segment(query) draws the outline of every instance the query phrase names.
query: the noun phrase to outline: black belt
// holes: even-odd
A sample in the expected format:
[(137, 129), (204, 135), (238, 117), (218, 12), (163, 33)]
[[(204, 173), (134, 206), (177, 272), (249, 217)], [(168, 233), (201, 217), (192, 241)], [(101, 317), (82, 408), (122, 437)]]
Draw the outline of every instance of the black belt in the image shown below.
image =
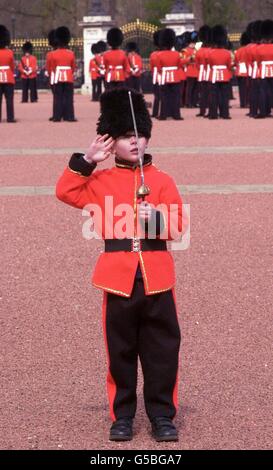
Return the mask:
[(153, 251), (167, 251), (167, 245), (165, 240), (153, 239), (140, 239), (134, 238), (132, 239), (108, 239), (104, 240), (105, 242), (105, 252), (114, 252), (123, 251), (130, 252)]

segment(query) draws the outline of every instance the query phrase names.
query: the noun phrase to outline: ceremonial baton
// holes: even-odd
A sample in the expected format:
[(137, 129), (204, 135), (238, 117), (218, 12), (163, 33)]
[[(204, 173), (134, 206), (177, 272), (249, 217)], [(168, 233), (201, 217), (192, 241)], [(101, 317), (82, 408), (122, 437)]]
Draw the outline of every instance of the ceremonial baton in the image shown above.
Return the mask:
[(136, 138), (137, 143), (138, 155), (140, 170), (141, 184), (137, 191), (137, 196), (138, 198), (142, 198), (144, 200), (145, 196), (149, 195), (150, 193), (150, 189), (145, 183), (143, 168), (143, 163), (142, 158), (140, 154), (138, 133), (137, 129), (135, 116), (133, 104), (132, 100), (131, 91), (128, 91), (129, 98), (131, 111), (133, 122), (134, 130)]

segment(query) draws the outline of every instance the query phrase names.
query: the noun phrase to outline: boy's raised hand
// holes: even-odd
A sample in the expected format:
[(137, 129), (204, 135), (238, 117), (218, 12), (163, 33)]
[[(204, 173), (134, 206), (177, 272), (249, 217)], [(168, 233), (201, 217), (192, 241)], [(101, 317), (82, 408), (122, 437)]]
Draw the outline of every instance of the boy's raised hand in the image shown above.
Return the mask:
[(105, 160), (111, 156), (112, 154), (111, 150), (115, 141), (112, 137), (109, 137), (109, 134), (106, 134), (102, 136), (101, 135), (97, 135), (95, 139), (91, 144), (87, 152), (84, 157), (85, 160), (90, 163), (97, 163)]

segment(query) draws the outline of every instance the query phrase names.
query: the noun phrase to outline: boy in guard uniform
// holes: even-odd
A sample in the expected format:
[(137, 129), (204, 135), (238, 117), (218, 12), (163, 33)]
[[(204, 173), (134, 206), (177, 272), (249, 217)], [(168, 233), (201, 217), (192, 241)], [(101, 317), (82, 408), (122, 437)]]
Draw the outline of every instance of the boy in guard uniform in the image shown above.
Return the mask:
[[(146, 412), (152, 425), (152, 434), (157, 441), (173, 441), (178, 439), (178, 433), (172, 421), (177, 411), (178, 360), (180, 343), (180, 333), (174, 295), (175, 276), (172, 255), (167, 251), (166, 240), (180, 239), (182, 227), (182, 201), (175, 184), (171, 177), (158, 169), (152, 162), (152, 156), (145, 152), (151, 133), (152, 124), (142, 94), (131, 90), (131, 94), (138, 134), (136, 139), (127, 88), (107, 90), (101, 97), (101, 113), (97, 126), (98, 135), (85, 154), (75, 153), (57, 184), (56, 191), (57, 198), (66, 203), (80, 209), (89, 204), (100, 208), (102, 213), (101, 219), (92, 211), (95, 232), (105, 240), (105, 250), (97, 262), (93, 276), (93, 285), (104, 291), (103, 310), (103, 323), (108, 362), (107, 384), (111, 417), (113, 422), (110, 431), (110, 440), (119, 441), (131, 440), (133, 435), (132, 426), (137, 404), (137, 364), (140, 357), (144, 378), (144, 396)], [(96, 170), (97, 165), (115, 154), (115, 166), (107, 169)], [(125, 233), (123, 217), (124, 205), (130, 209), (127, 215)], [(107, 213), (109, 194), (112, 198), (113, 206), (111, 214)], [(141, 177), (140, 157), (145, 178), (145, 185)], [(123, 227), (120, 231), (116, 230), (118, 225)]]

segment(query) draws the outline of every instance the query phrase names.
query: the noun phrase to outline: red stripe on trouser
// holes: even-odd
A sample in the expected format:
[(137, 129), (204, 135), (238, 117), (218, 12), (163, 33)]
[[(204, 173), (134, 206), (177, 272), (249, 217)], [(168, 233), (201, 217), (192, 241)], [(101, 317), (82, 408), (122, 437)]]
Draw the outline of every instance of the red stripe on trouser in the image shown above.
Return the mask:
[(111, 374), (110, 369), (110, 360), (107, 340), (106, 327), (106, 316), (107, 298), (107, 294), (108, 293), (104, 292), (103, 301), (103, 329), (105, 345), (107, 356), (108, 365), (107, 380), (107, 389), (109, 402), (110, 412), (110, 416), (113, 422), (117, 419), (114, 413), (114, 408), (113, 406), (116, 395), (116, 392), (117, 388), (114, 380)]
[[(178, 366), (176, 380), (173, 392), (173, 403), (176, 409), (177, 412), (178, 408), (178, 390), (179, 372), (179, 355), (178, 358)], [(176, 298), (175, 291), (176, 290), (172, 289), (172, 293), (174, 301), (177, 318), (178, 321), (178, 317), (176, 305)]]

